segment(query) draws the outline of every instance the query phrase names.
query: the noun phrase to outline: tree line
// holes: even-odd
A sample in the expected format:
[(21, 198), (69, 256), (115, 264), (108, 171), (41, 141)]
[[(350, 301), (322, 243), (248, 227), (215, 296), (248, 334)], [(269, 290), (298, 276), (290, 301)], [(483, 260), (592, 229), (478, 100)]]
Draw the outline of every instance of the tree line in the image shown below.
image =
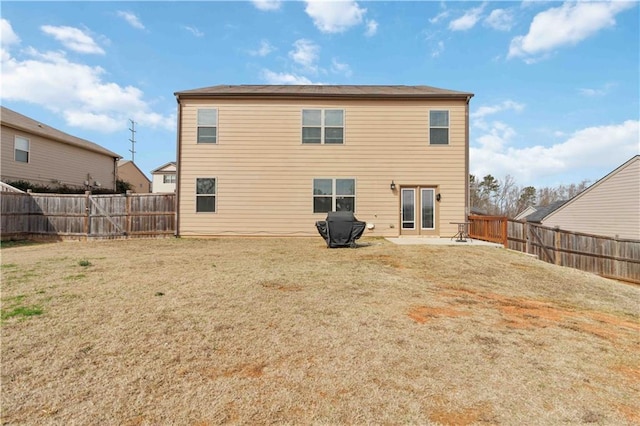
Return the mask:
[(557, 201), (571, 199), (589, 186), (589, 180), (584, 180), (578, 184), (562, 185), (555, 187), (536, 188), (532, 186), (519, 186), (511, 175), (508, 175), (501, 181), (489, 174), (480, 180), (472, 173), (469, 177), (470, 199), (470, 204), (473, 209), (489, 215), (496, 215), (514, 217), (529, 206), (537, 205), (545, 206)]

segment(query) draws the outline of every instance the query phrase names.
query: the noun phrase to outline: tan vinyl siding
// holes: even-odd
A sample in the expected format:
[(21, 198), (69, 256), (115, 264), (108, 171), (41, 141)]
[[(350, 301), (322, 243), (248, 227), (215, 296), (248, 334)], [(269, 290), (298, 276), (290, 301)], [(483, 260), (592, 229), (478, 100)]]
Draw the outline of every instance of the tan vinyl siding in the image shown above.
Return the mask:
[(553, 227), (557, 226), (563, 229), (572, 231), (606, 236), (640, 240), (640, 156), (637, 156), (623, 167), (604, 178), (580, 195), (544, 219), (543, 225)]
[(118, 179), (125, 181), (130, 183), (132, 187), (131, 191), (137, 193), (150, 193), (150, 182), (148, 178), (131, 162), (127, 162), (123, 164), (118, 166)]
[[(325, 213), (313, 214), (312, 186), (314, 178), (356, 178), (356, 215), (358, 219), (375, 224), (375, 229), (367, 234), (391, 236), (399, 234), (400, 188), (404, 185), (436, 185), (443, 198), (438, 207), (440, 215), (437, 219), (441, 236), (455, 235), (456, 229), (448, 222), (464, 220), (465, 210), (465, 100), (426, 101), (390, 100), (337, 100), (333, 101), (293, 100), (182, 100), (180, 160), (180, 235), (317, 235), (314, 223), (327, 217)], [(302, 144), (301, 135), (302, 112), (304, 108), (344, 109), (344, 145)], [(218, 144), (205, 145), (196, 143), (196, 124), (197, 108), (218, 107)], [(217, 213), (195, 213), (195, 182), (198, 177), (217, 177)], [(450, 110), (450, 145), (429, 145), (429, 109)], [(393, 192), (388, 188), (393, 179), (398, 188)]]
[[(47, 139), (43, 137), (2, 125), (1, 134), (1, 174), (3, 180), (26, 180), (34, 183), (55, 187), (57, 183), (72, 186), (83, 186), (87, 176), (91, 175), (91, 184), (95, 181), (100, 182), (102, 188), (115, 189), (115, 161), (113, 157), (63, 143)], [(29, 162), (23, 163), (14, 161), (14, 139), (16, 135), (29, 139), (30, 143)]]

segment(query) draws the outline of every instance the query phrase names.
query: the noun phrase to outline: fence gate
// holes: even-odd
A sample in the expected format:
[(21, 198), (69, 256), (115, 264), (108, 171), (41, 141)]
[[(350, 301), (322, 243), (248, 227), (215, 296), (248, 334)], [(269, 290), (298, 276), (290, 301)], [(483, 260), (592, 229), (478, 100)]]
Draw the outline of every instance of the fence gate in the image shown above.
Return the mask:
[(87, 198), (88, 223), (87, 236), (97, 238), (107, 238), (127, 235), (127, 229), (126, 224), (127, 220), (126, 198), (119, 195), (89, 195)]

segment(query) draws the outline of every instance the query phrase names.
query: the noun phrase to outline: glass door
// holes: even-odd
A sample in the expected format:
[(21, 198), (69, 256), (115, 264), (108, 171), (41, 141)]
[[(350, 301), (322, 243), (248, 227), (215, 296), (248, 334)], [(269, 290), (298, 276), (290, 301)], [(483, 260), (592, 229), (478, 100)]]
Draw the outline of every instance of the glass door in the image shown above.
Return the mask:
[(431, 231), (435, 229), (435, 190), (432, 188), (421, 188), (421, 230), (426, 231)]
[(416, 199), (415, 201), (416, 191), (414, 188), (403, 188), (401, 191), (401, 233), (406, 234), (415, 233), (410, 231), (416, 231)]
[(401, 204), (400, 208), (401, 218), (401, 224), (400, 235), (415, 235), (438, 236), (438, 224), (437, 220), (438, 212), (438, 203), (436, 203), (436, 197), (437, 187), (431, 186), (412, 186), (401, 188)]

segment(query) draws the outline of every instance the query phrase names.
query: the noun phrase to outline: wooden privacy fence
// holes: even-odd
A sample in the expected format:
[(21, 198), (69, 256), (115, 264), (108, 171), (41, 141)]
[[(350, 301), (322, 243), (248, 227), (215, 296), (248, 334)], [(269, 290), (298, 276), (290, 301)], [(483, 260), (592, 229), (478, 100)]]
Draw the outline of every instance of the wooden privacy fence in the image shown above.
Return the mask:
[(80, 239), (105, 239), (139, 237), (172, 236), (175, 230), (175, 194), (138, 194), (132, 193), (112, 195), (95, 195), (88, 192), (84, 194), (44, 194), (3, 192), (1, 202), (1, 239), (32, 238)]
[[(537, 256), (541, 260), (561, 266), (570, 267), (597, 274), (606, 277), (628, 281), (640, 284), (640, 240), (619, 239), (603, 236), (572, 232), (525, 222), (510, 220), (505, 217), (475, 216), (469, 216), (470, 226), (469, 234), (473, 238), (503, 243), (505, 247)], [(500, 235), (495, 235), (500, 228)]]

